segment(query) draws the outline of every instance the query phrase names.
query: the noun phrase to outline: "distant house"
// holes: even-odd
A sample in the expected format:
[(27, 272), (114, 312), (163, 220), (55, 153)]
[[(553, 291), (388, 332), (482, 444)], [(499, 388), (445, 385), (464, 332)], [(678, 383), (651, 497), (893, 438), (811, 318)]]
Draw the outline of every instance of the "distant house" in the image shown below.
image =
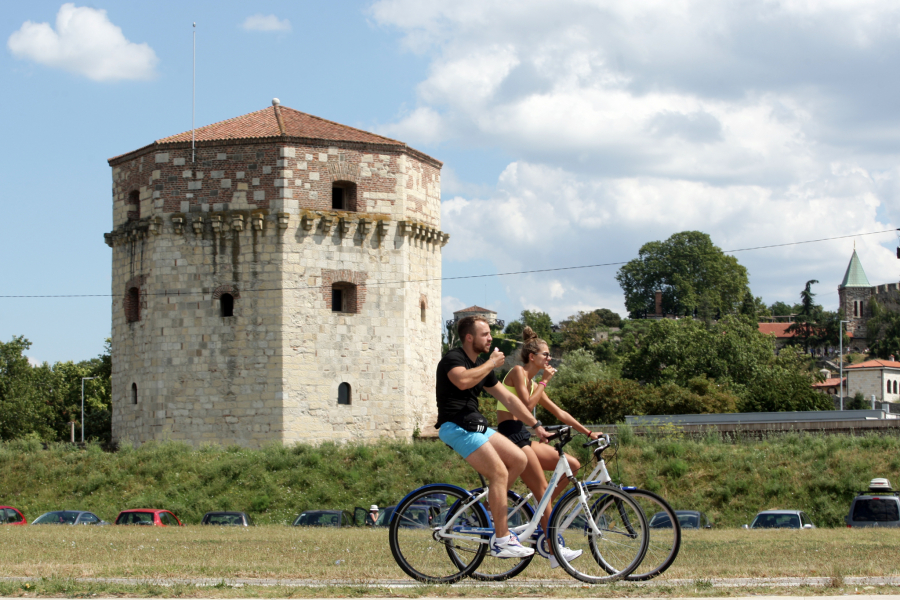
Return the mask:
[(761, 333), (774, 336), (775, 340), (776, 350), (779, 350), (789, 344), (791, 340), (797, 334), (786, 330), (794, 323), (759, 323), (758, 328)]
[(498, 325), (497, 312), (474, 305), (467, 308), (462, 309), (453, 313), (455, 322), (465, 317), (472, 316), (480, 316), (485, 318), (490, 325)]
[[(822, 393), (833, 395), (838, 395), (841, 382), (840, 377), (828, 377), (825, 381), (811, 385), (813, 389)], [(844, 379), (846, 385), (846, 376)]]
[(858, 391), (868, 400), (873, 394), (878, 402), (900, 402), (900, 362), (888, 360), (880, 360), (876, 359), (853, 365), (845, 366), (844, 371), (846, 375), (847, 395), (854, 396)]

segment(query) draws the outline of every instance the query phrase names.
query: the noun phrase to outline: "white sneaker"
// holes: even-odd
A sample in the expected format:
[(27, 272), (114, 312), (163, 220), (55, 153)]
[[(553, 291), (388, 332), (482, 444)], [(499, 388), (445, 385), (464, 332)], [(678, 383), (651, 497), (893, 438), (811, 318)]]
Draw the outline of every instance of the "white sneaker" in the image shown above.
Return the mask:
[[(560, 549), (561, 554), (568, 564), (581, 556), (584, 550), (573, 550), (563, 546)], [(559, 565), (558, 561), (555, 555), (551, 554), (549, 558), (551, 570), (557, 568)]]
[(535, 550), (522, 546), (515, 534), (511, 533), (507, 542), (502, 544), (498, 542), (496, 536), (491, 536), (490, 544), (491, 556), (499, 558), (523, 558), (532, 555)]

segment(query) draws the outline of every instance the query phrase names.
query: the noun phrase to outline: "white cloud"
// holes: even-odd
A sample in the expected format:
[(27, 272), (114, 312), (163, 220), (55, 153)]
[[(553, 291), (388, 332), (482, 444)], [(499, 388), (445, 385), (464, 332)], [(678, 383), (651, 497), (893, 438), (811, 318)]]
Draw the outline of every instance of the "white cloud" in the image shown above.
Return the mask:
[(274, 15), (255, 14), (246, 18), (242, 24), (243, 29), (254, 31), (278, 31), (287, 32), (291, 31), (291, 22), (287, 19), (280, 19)]
[[(431, 65), (417, 89), (419, 104), (380, 130), (409, 143), (430, 145), (429, 153), (440, 158), (440, 144), (487, 149), (512, 158), (497, 175), (494, 190), (468, 185), (465, 161), (453, 163), (442, 209), (442, 228), (453, 236), (443, 251), (447, 265), (490, 258), (499, 272), (623, 261), (633, 258), (641, 245), (686, 230), (703, 230), (724, 250), (891, 229), (900, 219), (900, 115), (888, 99), (900, 96), (900, 80), (884, 76), (886, 66), (900, 62), (900, 4), (883, 0), (767, 0), (757, 3), (724, 3), (713, 0), (647, 1), (527, 0), (511, 3), (500, 0), (380, 0), (370, 10), (376, 22), (400, 29), (407, 47), (428, 57)], [(751, 289), (767, 301), (794, 300), (806, 279), (820, 280), (819, 301), (834, 309), (837, 287), (852, 251), (852, 239), (736, 254), (751, 274)], [(624, 310), (613, 267), (502, 278), (508, 297), (521, 307), (542, 308), (558, 319), (597, 306)], [(858, 238), (857, 247), (872, 284), (896, 280), (896, 259), (888, 236)], [(484, 215), (491, 235), (471, 225), (471, 215)]]
[(42, 365), (42, 362), (38, 359), (34, 357), (30, 356), (26, 356), (27, 359), (29, 364), (33, 367), (38, 367)]
[(29, 60), (51, 67), (58, 68), (84, 76), (95, 81), (106, 81), (126, 79), (137, 80), (147, 80), (155, 77), (158, 59), (152, 48), (145, 43), (139, 44), (131, 42), (124, 36), (121, 28), (113, 24), (108, 18), (105, 10), (74, 6), (71, 2), (62, 5), (57, 15), (55, 31), (48, 23), (36, 23), (28, 20), (8, 38), (7, 46), (16, 57)]

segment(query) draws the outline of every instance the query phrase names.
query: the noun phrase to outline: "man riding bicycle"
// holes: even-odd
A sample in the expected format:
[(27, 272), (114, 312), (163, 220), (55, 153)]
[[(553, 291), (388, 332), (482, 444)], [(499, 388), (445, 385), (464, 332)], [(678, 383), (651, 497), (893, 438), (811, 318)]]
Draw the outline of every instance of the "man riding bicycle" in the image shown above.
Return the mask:
[[(518, 397), (507, 390), (499, 381), (492, 370), (505, 364), (505, 355), (495, 348), (486, 362), (477, 355), (490, 352), (492, 339), (488, 322), (480, 315), (461, 318), (457, 327), (462, 346), (450, 350), (440, 361), (437, 368), (436, 397), (438, 412), (437, 428), (441, 440), (453, 448), (479, 473), (486, 478), (490, 486), (488, 499), (491, 506), (506, 507), (506, 492), (527, 466), (527, 457), (521, 449), (487, 425), (487, 421), (478, 410), (478, 397), (482, 390), (486, 391), (544, 441), (548, 436), (541, 424), (528, 410)], [(520, 558), (532, 554), (534, 550), (521, 545), (516, 536), (509, 531), (505, 510), (496, 510), (493, 515), (495, 532), (490, 542), (491, 555), (500, 558)]]

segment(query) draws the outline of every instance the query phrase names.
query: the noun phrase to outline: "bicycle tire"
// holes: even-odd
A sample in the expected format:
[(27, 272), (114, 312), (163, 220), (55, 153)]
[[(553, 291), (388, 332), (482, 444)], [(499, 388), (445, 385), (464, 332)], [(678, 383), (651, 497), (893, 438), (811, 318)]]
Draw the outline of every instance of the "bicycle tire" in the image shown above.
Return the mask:
[[(573, 577), (587, 583), (605, 583), (624, 578), (638, 567), (646, 552), (649, 540), (646, 517), (637, 502), (621, 489), (597, 483), (587, 483), (583, 487), (587, 496), (587, 505), (600, 532), (599, 536), (592, 532), (586, 518), (581, 514), (582, 507), (578, 488), (571, 490), (558, 501), (551, 516), (548, 536), (559, 564)], [(579, 556), (567, 559), (567, 552), (580, 551)]]
[[(483, 543), (484, 533), (453, 533), (464, 538), (439, 539), (436, 532), (456, 513), (461, 501), (470, 499), (469, 491), (447, 484), (431, 484), (415, 490), (409, 494), (397, 505), (392, 516), (389, 529), (389, 544), (394, 558), (400, 568), (411, 577), (424, 583), (455, 583), (477, 569), (488, 550), (488, 543)], [(489, 528), (489, 519), (480, 503), (476, 503), (456, 518), (460, 526), (485, 529)], [(445, 548), (452, 547), (458, 560), (449, 560)]]
[[(668, 569), (676, 559), (680, 549), (682, 535), (680, 523), (675, 512), (665, 499), (658, 495), (647, 490), (626, 488), (627, 493), (638, 502), (648, 520), (648, 532), (649, 542), (646, 554), (640, 565), (631, 573), (624, 578), (629, 581), (646, 581), (656, 577)], [(666, 515), (673, 526), (669, 528), (652, 527), (653, 517), (660, 513)]]
[[(468, 575), (470, 578), (481, 581), (505, 581), (521, 573), (530, 563), (536, 553), (519, 559), (504, 559), (492, 557), (488, 551), (479, 567)], [(530, 522), (534, 515), (534, 509), (517, 493), (508, 489), (507, 494), (507, 519), (510, 528)], [(523, 540), (519, 541), (525, 546), (534, 547), (533, 540)], [(482, 493), (483, 487), (470, 491), (473, 495)], [(452, 559), (456, 560), (455, 555), (450, 547), (447, 547)]]

